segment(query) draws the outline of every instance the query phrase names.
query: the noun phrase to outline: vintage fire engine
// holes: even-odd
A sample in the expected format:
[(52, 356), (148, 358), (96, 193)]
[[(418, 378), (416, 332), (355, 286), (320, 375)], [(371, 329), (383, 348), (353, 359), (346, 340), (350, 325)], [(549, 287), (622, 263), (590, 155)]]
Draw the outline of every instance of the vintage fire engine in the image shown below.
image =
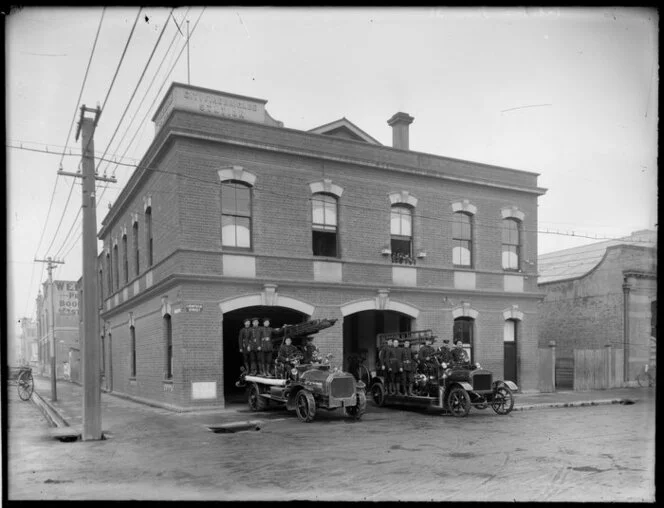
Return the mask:
[[(247, 388), (249, 408), (253, 411), (263, 410), (271, 404), (284, 405), (289, 410), (294, 410), (301, 421), (312, 422), (318, 409), (332, 410), (342, 408), (346, 416), (359, 420), (366, 411), (365, 383), (356, 380), (352, 374), (341, 371), (330, 363), (331, 354), (324, 358), (316, 353), (311, 363), (302, 364), (303, 354), (300, 350), (288, 358), (285, 363), (278, 365), (275, 376), (249, 375), (243, 372), (235, 386)], [(278, 350), (283, 340), (290, 337), (294, 346), (303, 347), (305, 340), (321, 330), (333, 326), (337, 319), (312, 320), (296, 325), (289, 325), (273, 331), (272, 338), (274, 346)]]
[[(440, 409), (458, 417), (466, 416), (472, 407), (479, 409), (487, 409), (490, 405), (497, 414), (506, 415), (512, 411), (514, 403), (514, 392), (519, 389), (513, 381), (494, 380), (492, 372), (481, 368), (479, 364), (450, 364), (444, 363), (432, 369), (426, 369), (420, 364), (414, 376), (413, 395), (389, 394), (387, 390), (387, 380), (383, 370), (373, 374), (370, 390), (374, 403), (379, 406), (390, 405), (415, 406)], [(430, 329), (419, 331), (377, 334), (377, 343), (380, 347), (387, 341), (399, 340), (401, 346), (405, 340), (410, 340), (411, 346), (424, 344), (427, 338), (435, 337)]]

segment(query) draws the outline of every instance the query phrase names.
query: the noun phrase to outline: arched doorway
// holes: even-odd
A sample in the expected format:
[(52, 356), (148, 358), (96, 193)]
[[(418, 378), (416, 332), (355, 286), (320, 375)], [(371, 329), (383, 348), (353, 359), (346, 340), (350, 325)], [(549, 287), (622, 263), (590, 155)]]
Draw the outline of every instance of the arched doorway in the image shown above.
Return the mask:
[(223, 356), (224, 396), (226, 404), (239, 403), (246, 403), (245, 389), (236, 387), (235, 383), (240, 375), (240, 368), (243, 363), (242, 355), (238, 352), (238, 338), (240, 329), (244, 326), (243, 322), (245, 318), (252, 318), (256, 317), (260, 319), (260, 326), (262, 326), (262, 320), (267, 317), (270, 321), (270, 326), (274, 328), (280, 327), (286, 324), (296, 324), (307, 320), (309, 316), (301, 312), (286, 307), (270, 306), (249, 306), (223, 313)]
[(365, 366), (371, 371), (376, 369), (377, 353), (376, 336), (380, 333), (411, 331), (413, 317), (400, 312), (389, 310), (365, 310), (345, 316), (343, 324), (343, 368), (348, 370), (348, 356), (355, 354), (366, 356)]

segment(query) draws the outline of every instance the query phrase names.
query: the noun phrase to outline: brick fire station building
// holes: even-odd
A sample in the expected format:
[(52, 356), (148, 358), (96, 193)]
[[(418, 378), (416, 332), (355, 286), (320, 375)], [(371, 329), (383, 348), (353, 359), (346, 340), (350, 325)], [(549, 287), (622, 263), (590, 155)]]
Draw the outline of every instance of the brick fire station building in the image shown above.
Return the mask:
[(473, 360), (502, 378), (514, 380), (523, 391), (538, 388), (537, 288), (537, 198), (546, 191), (537, 186), (537, 174), (415, 152), (408, 149), (409, 115), (399, 112), (387, 120), (393, 131), (393, 146), (384, 146), (345, 118), (305, 131), (288, 128), (267, 113), (266, 101), (172, 82), (154, 117), (155, 137), (147, 153), (103, 221), (99, 234), (104, 248), (99, 258), (100, 304), (105, 389), (174, 409), (222, 406), (240, 396), (234, 385), (242, 360), (236, 345), (244, 317), (270, 318), (273, 328), (313, 318), (337, 318), (335, 325), (317, 334), (315, 341), (322, 353), (333, 353), (337, 364), (343, 367), (350, 353), (366, 353), (369, 368), (375, 365), (376, 333), (432, 328), (439, 338), (462, 338)]

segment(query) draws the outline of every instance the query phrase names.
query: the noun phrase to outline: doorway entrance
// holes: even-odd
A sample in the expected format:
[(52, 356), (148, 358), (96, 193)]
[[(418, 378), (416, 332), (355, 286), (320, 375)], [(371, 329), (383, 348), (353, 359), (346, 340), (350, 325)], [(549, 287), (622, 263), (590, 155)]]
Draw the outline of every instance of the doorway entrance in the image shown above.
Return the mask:
[(512, 381), (518, 385), (517, 374), (517, 321), (512, 319), (505, 320), (504, 331), (504, 379)]
[(358, 354), (366, 357), (365, 366), (371, 371), (376, 369), (378, 349), (376, 343), (376, 335), (380, 333), (386, 333), (411, 331), (412, 317), (396, 311), (368, 310), (344, 316), (343, 329), (343, 369), (348, 370), (348, 356)]
[(240, 375), (240, 368), (243, 364), (243, 359), (238, 346), (238, 338), (240, 329), (244, 327), (243, 321), (247, 318), (259, 318), (261, 327), (264, 318), (269, 318), (271, 328), (277, 328), (287, 324), (296, 324), (307, 320), (310, 317), (302, 313), (285, 307), (265, 306), (251, 306), (228, 312), (223, 315), (223, 356), (224, 396), (226, 405), (236, 403), (246, 403), (245, 389), (234, 386)]

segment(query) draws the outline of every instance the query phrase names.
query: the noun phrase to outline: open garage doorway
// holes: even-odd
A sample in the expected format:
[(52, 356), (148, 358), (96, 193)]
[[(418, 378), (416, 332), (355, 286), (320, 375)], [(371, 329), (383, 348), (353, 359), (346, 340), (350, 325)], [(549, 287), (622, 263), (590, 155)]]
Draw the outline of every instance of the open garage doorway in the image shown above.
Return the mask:
[(264, 318), (269, 318), (271, 328), (277, 328), (287, 324), (296, 324), (308, 320), (309, 316), (300, 312), (284, 307), (266, 306), (251, 306), (228, 312), (223, 315), (223, 353), (224, 363), (223, 367), (224, 385), (224, 394), (226, 405), (236, 403), (246, 403), (246, 395), (244, 389), (236, 387), (235, 383), (240, 375), (240, 368), (243, 364), (243, 360), (238, 348), (238, 338), (240, 329), (244, 326), (243, 322), (245, 318), (259, 318), (261, 327)]
[(356, 354), (366, 356), (365, 366), (371, 371), (376, 369), (377, 356), (376, 335), (380, 333), (386, 333), (411, 331), (412, 320), (410, 316), (395, 311), (367, 310), (345, 316), (343, 324), (343, 345), (344, 369), (348, 369), (348, 356)]

